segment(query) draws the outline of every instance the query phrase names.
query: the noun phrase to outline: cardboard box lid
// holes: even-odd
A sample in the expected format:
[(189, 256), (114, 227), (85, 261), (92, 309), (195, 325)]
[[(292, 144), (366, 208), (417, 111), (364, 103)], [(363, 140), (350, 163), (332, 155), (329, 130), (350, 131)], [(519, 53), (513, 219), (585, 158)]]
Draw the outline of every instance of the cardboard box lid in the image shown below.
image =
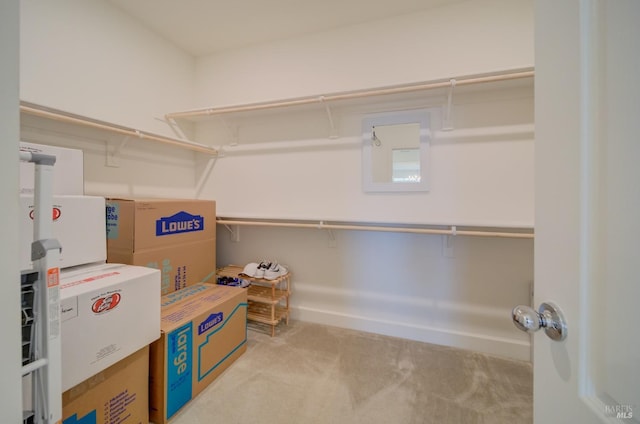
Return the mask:
[(182, 325), (230, 300), (235, 298), (242, 299), (242, 297), (246, 298), (246, 289), (236, 287), (226, 286), (204, 283), (198, 283), (175, 292), (162, 296), (161, 305), (162, 309), (161, 316), (161, 330), (166, 333)]
[(152, 268), (138, 266), (118, 264), (103, 264), (94, 266), (73, 268), (62, 270), (60, 278), (61, 299), (65, 299), (84, 294), (90, 292), (102, 290), (111, 286), (156, 273), (160, 280), (160, 271)]

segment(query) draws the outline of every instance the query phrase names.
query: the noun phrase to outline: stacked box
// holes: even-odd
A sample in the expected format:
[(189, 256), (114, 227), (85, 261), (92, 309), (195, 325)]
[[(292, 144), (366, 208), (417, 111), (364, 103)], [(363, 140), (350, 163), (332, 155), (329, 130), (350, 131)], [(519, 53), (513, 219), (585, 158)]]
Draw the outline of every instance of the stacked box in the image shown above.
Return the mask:
[(62, 396), (63, 414), (62, 424), (84, 424), (149, 423), (148, 404), (149, 346), (141, 349), (92, 377), (64, 392)]
[[(21, 141), (19, 148), (21, 152), (37, 153), (55, 156), (56, 162), (53, 168), (53, 194), (58, 195), (84, 195), (83, 160), (83, 150), (65, 148), (31, 143)], [(35, 166), (33, 163), (20, 161), (20, 193), (33, 195), (34, 191), (34, 182)]]
[(151, 267), (161, 270), (161, 294), (167, 294), (196, 283), (215, 280), (216, 258), (215, 250), (216, 242), (216, 222), (215, 201), (193, 200), (148, 199), (108, 199), (106, 208), (107, 230), (107, 261)]
[(67, 390), (156, 340), (160, 337), (160, 314), (159, 271), (144, 267), (116, 264), (103, 264), (91, 266), (84, 266), (62, 271), (60, 277), (60, 294), (62, 357), (62, 391)]
[(151, 345), (150, 358), (150, 420), (158, 424), (164, 424), (246, 351), (247, 331), (246, 326), (247, 304), (247, 290), (242, 288), (200, 283), (169, 294), (162, 297), (161, 338)]
[[(52, 199), (53, 207), (51, 212), (53, 221), (51, 228), (54, 238), (58, 240), (62, 248), (60, 253), (58, 267), (65, 268), (99, 262), (104, 263), (107, 258), (104, 209), (106, 200), (102, 197), (70, 195), (54, 195)], [(33, 269), (33, 264), (31, 260), (31, 245), (33, 241), (34, 198), (30, 195), (20, 195), (21, 211), (20, 228), (21, 232), (20, 247), (20, 261), (21, 271)]]

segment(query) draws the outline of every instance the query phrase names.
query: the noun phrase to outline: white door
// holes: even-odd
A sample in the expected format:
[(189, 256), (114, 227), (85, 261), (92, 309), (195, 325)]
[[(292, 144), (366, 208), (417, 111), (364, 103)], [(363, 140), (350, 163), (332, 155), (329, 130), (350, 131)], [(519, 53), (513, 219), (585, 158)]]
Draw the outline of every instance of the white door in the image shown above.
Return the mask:
[(537, 0), (535, 8), (536, 189), (535, 290), (535, 305), (550, 301), (558, 305), (566, 318), (568, 334), (564, 342), (552, 341), (540, 330), (533, 336), (534, 384), (534, 420), (535, 424), (616, 422), (623, 423), (640, 422), (640, 0)]

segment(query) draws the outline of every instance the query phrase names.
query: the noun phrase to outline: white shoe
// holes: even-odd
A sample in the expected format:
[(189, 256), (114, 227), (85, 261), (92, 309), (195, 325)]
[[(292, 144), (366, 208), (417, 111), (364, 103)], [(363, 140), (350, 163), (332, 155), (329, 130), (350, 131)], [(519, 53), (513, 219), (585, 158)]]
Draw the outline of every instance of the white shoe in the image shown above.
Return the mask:
[(254, 277), (257, 278), (264, 278), (266, 270), (270, 268), (271, 264), (271, 262), (263, 261), (261, 261), (257, 267)]
[(242, 272), (242, 274), (246, 275), (250, 277), (255, 277), (259, 266), (259, 264), (255, 263), (248, 263), (244, 268)]
[(288, 272), (286, 268), (274, 261), (270, 264), (269, 268), (265, 270), (265, 273), (264, 278), (268, 280), (274, 280), (278, 278), (287, 274)]

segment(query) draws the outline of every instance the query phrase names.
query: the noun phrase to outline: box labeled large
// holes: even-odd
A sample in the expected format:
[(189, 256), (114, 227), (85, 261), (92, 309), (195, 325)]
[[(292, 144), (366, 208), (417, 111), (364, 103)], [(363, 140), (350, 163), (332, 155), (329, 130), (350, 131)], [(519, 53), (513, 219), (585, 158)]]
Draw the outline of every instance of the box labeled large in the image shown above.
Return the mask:
[[(104, 207), (105, 209), (105, 199), (101, 197), (87, 196), (55, 195), (53, 199), (53, 208), (51, 212), (53, 219), (52, 227), (53, 237), (57, 239), (62, 247), (60, 254), (59, 268), (64, 268), (98, 262), (104, 263), (107, 257)], [(20, 262), (21, 270), (32, 270), (31, 251), (31, 244), (33, 240), (33, 228), (34, 206), (33, 196), (21, 195), (20, 242)]]
[[(19, 147), (20, 151), (45, 154), (56, 156), (56, 162), (53, 168), (53, 194), (62, 195), (84, 195), (83, 154), (82, 150), (73, 149), (30, 143), (21, 141)], [(20, 193), (33, 195), (34, 189), (34, 177), (35, 165), (32, 163), (20, 161)]]
[(161, 295), (167, 294), (198, 282), (215, 282), (215, 252), (216, 242), (214, 238), (199, 241), (181, 244), (158, 249), (150, 249), (132, 253), (121, 252), (110, 250), (108, 256), (108, 262), (123, 263), (150, 267), (161, 270)]
[(165, 423), (179, 410), (199, 393), (246, 351), (247, 332), (246, 328), (247, 298), (247, 289), (200, 283), (162, 297), (162, 337), (151, 345), (150, 358), (150, 420), (158, 424)]
[(87, 266), (61, 272), (60, 285), (62, 360), (62, 391), (70, 388), (112, 365), (160, 337), (160, 272), (150, 268), (116, 264), (103, 264), (96, 266)]
[(145, 347), (63, 393), (62, 397), (63, 409), (63, 424), (83, 424), (148, 423), (148, 380), (149, 346)]
[(215, 239), (216, 231), (215, 201), (192, 200), (153, 199), (143, 200), (121, 199), (107, 199), (107, 237), (108, 249), (114, 251), (136, 253), (142, 250), (159, 248), (208, 239)]

